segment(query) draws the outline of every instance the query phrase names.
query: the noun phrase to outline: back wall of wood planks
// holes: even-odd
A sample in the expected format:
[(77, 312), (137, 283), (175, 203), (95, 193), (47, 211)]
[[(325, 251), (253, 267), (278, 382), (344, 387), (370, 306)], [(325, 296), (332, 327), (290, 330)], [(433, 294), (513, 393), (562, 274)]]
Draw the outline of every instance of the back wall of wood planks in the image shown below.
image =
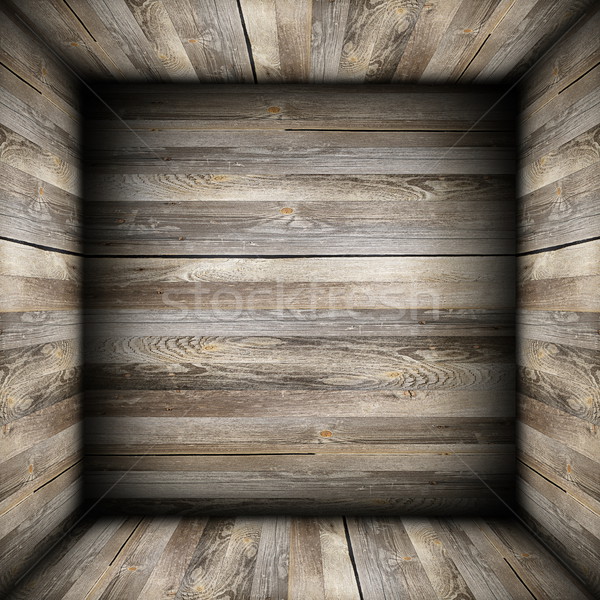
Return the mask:
[(500, 509), (500, 498), (511, 499), (514, 474), (513, 418), (514, 408), (514, 106), (495, 88), (480, 89), (386, 86), (337, 87), (283, 86), (131, 86), (97, 90), (119, 118), (99, 102), (86, 104), (89, 177), (86, 190), (87, 416), (87, 488), (89, 496), (118, 503), (119, 509), (214, 512), (236, 511), (481, 513)]

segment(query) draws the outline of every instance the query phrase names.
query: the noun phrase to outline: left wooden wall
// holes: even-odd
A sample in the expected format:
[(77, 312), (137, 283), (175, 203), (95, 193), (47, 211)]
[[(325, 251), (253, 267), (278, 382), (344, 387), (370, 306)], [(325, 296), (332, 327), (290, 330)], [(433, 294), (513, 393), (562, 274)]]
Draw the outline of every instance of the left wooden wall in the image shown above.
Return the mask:
[(81, 267), (79, 214), (80, 195), (78, 89), (76, 78), (10, 10), (0, 8), (0, 324), (0, 474), (0, 596), (43, 555), (75, 517), (80, 501), (80, 381), (81, 363), (80, 340), (80, 275)]

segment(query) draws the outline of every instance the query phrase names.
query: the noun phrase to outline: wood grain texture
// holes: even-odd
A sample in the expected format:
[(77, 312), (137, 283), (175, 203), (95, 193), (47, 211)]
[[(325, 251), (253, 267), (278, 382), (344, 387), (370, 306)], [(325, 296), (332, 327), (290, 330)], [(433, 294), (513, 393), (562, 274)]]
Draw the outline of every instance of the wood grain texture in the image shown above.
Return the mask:
[[(441, 519), (311, 517), (268, 517), (132, 518), (102, 517), (85, 521), (79, 530), (64, 540), (50, 557), (9, 596), (9, 600), (23, 600), (43, 591), (47, 600), (111, 597), (125, 581), (130, 581), (126, 596), (132, 600), (171, 597), (178, 599), (249, 598), (312, 598), (320, 600), (356, 600), (360, 598), (397, 598), (399, 591), (417, 599), (444, 598), (496, 598), (520, 600), (535, 598), (551, 599), (553, 590), (569, 593), (565, 598), (591, 599), (570, 573), (522, 527), (510, 522), (490, 519), (477, 521)], [(440, 581), (437, 573), (453, 574), (453, 581)], [(440, 562), (432, 563), (429, 555), (440, 556)]]
[[(597, 425), (599, 416), (598, 371), (599, 328), (597, 294), (599, 249), (597, 238), (597, 130), (598, 43), (596, 33), (599, 12), (595, 8), (538, 63), (524, 83), (522, 98), (520, 153), (521, 159), (519, 229), (520, 245), (525, 255), (519, 259), (517, 278), (520, 282), (518, 326), (518, 442), (519, 478), (517, 484), (517, 497), (522, 517), (594, 595), (600, 590), (596, 570), (600, 515), (599, 491), (597, 483), (599, 452)], [(519, 565), (520, 572), (532, 570), (533, 582), (528, 587), (536, 596), (549, 597), (564, 594), (581, 597), (575, 590), (558, 592), (561, 582), (547, 588), (547, 578), (538, 578), (529, 550), (520, 553), (527, 561)]]
[(64, 3), (51, 1), (34, 8), (33, 3), (20, 5), (36, 11), (31, 20), (5, 2), (0, 10), (0, 235), (0, 348), (0, 471), (0, 561), (2, 565), (0, 596), (5, 596), (16, 579), (27, 573), (74, 521), (81, 503), (82, 415), (81, 377), (82, 361), (77, 312), (81, 306), (81, 251), (82, 236), (80, 203), (81, 139), (78, 88), (75, 78), (30, 26), (38, 17), (54, 30), (62, 50), (71, 49), (73, 61), (83, 68), (106, 70), (94, 43)]

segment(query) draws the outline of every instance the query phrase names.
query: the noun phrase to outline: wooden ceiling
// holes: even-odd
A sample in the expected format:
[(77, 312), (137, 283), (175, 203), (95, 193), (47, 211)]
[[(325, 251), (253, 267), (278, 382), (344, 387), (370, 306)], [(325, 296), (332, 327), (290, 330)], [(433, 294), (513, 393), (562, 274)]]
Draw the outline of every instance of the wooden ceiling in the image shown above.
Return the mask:
[[(5, 26), (14, 30), (0, 41), (0, 61), (8, 65), (23, 59), (14, 55), (24, 50), (12, 41), (17, 30), (33, 32), (84, 79), (272, 83), (282, 82), (325, 83), (401, 82), (422, 83), (503, 83), (514, 81), (595, 2), (592, 0), (32, 0), (4, 0)], [(43, 72), (44, 66), (39, 58), (37, 67)]]

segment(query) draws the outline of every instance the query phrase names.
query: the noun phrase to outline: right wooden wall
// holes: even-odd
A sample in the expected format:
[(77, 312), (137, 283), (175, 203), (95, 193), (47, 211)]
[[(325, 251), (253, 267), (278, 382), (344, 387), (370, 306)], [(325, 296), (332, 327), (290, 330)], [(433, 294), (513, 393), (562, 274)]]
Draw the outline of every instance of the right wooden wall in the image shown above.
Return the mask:
[(600, 594), (600, 472), (599, 458), (600, 376), (599, 344), (600, 206), (598, 199), (600, 148), (599, 45), (600, 13), (597, 9), (582, 20), (545, 55), (524, 80), (520, 123), (519, 218), (519, 365), (518, 434), (519, 461), (518, 502), (527, 521), (594, 592)]

